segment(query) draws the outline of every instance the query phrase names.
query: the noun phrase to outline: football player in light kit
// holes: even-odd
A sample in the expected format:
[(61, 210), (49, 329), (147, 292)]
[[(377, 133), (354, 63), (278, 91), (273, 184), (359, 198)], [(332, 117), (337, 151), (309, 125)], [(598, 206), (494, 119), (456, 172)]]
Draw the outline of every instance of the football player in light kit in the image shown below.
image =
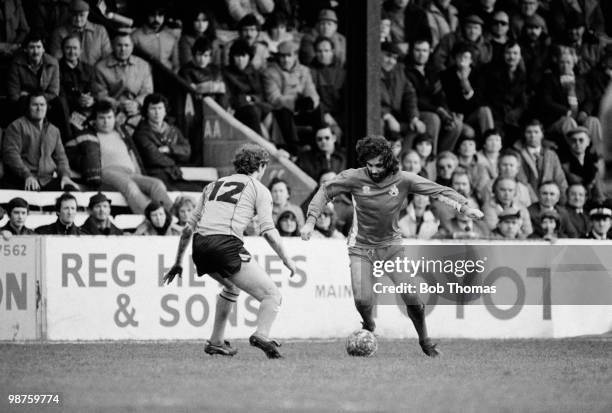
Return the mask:
[(165, 276), (163, 281), (169, 284), (177, 275), (181, 276), (182, 270), (181, 263), (186, 248), (193, 233), (192, 256), (198, 275), (207, 274), (224, 286), (217, 299), (213, 332), (205, 348), (205, 353), (232, 356), (237, 352), (224, 338), (225, 325), (241, 289), (260, 302), (256, 332), (250, 338), (250, 344), (263, 350), (268, 358), (281, 358), (276, 341), (269, 338), (269, 333), (280, 307), (281, 297), (279, 290), (268, 275), (252, 258), (243, 245), (244, 230), (256, 214), (259, 218), (260, 232), (293, 275), (296, 270), (295, 263), (287, 255), (272, 219), (272, 199), (269, 190), (260, 182), (269, 161), (269, 154), (262, 148), (256, 145), (245, 145), (237, 151), (233, 163), (237, 174), (224, 177), (206, 186), (180, 238), (175, 264)]
[[(356, 149), (358, 161), (366, 167), (345, 170), (333, 180), (321, 187), (309, 205), (306, 222), (301, 231), (302, 238), (308, 241), (313, 231), (314, 225), (325, 204), (341, 193), (351, 193), (355, 209), (355, 216), (348, 240), (352, 287), (355, 305), (363, 320), (363, 328), (373, 332), (376, 326), (372, 316), (374, 301), (373, 283), (374, 285), (373, 266), (375, 261), (392, 261), (403, 256), (401, 236), (397, 223), (403, 203), (409, 193), (431, 196), (473, 219), (482, 219), (483, 213), (479, 210), (468, 207), (466, 199), (455, 191), (410, 172), (399, 171), (399, 166), (386, 139), (381, 136), (368, 136), (357, 143)], [(401, 297), (407, 308), (408, 315), (413, 323), (419, 337), (419, 343), (424, 353), (432, 358), (441, 354), (428, 336), (425, 318), (425, 306), (417, 294), (403, 293)], [(402, 282), (402, 274), (397, 272), (387, 273), (396, 286)]]

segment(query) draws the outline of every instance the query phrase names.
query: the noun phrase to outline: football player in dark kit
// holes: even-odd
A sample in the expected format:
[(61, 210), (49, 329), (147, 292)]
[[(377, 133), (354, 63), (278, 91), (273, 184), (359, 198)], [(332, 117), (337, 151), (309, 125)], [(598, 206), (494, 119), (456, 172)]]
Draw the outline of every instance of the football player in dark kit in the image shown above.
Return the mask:
[[(309, 205), (306, 222), (301, 231), (302, 238), (308, 241), (313, 231), (314, 225), (325, 204), (341, 193), (351, 193), (355, 209), (355, 218), (348, 239), (348, 245), (351, 273), (351, 280), (355, 305), (363, 320), (363, 328), (373, 332), (376, 326), (372, 316), (374, 301), (373, 286), (374, 282), (373, 267), (375, 261), (393, 261), (404, 255), (401, 236), (397, 223), (402, 206), (408, 194), (412, 193), (430, 196), (473, 219), (482, 219), (483, 213), (479, 210), (468, 207), (466, 199), (455, 191), (413, 173), (399, 170), (399, 161), (393, 156), (389, 142), (383, 136), (368, 136), (358, 141), (356, 148), (358, 161), (366, 167), (345, 170), (333, 180), (321, 187)], [(425, 318), (425, 306), (417, 294), (403, 293), (401, 296), (419, 337), (419, 343), (424, 353), (432, 358), (441, 354), (428, 336)], [(404, 274), (397, 272), (387, 273), (395, 285), (401, 284)]]

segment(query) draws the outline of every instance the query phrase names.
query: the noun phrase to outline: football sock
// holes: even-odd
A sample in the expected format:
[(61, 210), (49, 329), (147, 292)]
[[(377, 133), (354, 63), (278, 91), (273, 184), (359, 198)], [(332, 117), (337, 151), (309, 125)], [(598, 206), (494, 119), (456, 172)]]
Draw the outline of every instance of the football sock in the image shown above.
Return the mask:
[(425, 318), (425, 307), (424, 303), (419, 305), (406, 305), (408, 315), (410, 319), (411, 319), (419, 337), (419, 341), (423, 341), (427, 339), (428, 335), (426, 323)]
[(239, 295), (225, 289), (218, 295), (217, 299), (213, 329), (210, 340), (211, 344), (216, 345), (223, 345), (224, 341), (224, 333), (226, 324), (232, 309), (235, 305), (238, 296)]
[(373, 310), (373, 306), (371, 303), (367, 303), (360, 301), (356, 301), (355, 304), (356, 307), (363, 320), (363, 328), (372, 332), (374, 331), (376, 325), (372, 316)]
[(272, 325), (275, 320), (280, 308), (281, 300), (280, 295), (265, 295), (260, 304), (258, 314), (258, 323), (256, 333), (258, 336), (263, 338), (268, 339)]

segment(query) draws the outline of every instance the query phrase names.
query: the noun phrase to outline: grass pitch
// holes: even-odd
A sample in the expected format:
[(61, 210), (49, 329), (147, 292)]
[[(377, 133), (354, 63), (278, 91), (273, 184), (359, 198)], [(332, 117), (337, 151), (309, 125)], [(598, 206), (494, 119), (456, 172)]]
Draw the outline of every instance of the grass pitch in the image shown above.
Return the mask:
[[(106, 343), (0, 344), (0, 412), (50, 411), (73, 412), (105, 411), (112, 412), (143, 411), (152, 412), (505, 412), (612, 412), (612, 339), (607, 337), (559, 340), (440, 340), (443, 357), (431, 360), (421, 353), (416, 340), (379, 340), (379, 351), (373, 358), (354, 358), (346, 355), (343, 340), (319, 342), (313, 341), (286, 342), (281, 349), (285, 360), (267, 360), (261, 351), (249, 346), (246, 341), (235, 341), (240, 353), (234, 358), (211, 357), (203, 353), (203, 342)], [(60, 392), (63, 406), (53, 409), (48, 407), (8, 406), (8, 393), (46, 393)]]

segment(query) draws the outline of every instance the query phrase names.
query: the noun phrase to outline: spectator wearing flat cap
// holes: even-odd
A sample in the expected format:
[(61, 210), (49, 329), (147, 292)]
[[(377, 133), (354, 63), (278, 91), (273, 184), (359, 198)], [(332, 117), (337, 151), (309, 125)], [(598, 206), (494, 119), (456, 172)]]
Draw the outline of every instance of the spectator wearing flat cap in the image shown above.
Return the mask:
[(315, 28), (305, 34), (301, 40), (299, 54), (299, 59), (302, 64), (306, 65), (310, 65), (314, 58), (316, 53), (315, 48), (315, 43), (318, 37), (324, 37), (330, 39), (333, 44), (333, 52), (336, 60), (342, 67), (346, 60), (346, 38), (341, 34), (337, 32), (338, 20), (335, 12), (330, 9), (322, 9), (319, 13), (318, 19)]
[(591, 143), (587, 129), (583, 127), (578, 127), (568, 132), (567, 138), (570, 149), (568, 158), (562, 165), (564, 171), (569, 185), (578, 183), (583, 185), (587, 190), (587, 199), (596, 202), (602, 201), (604, 197), (603, 184), (602, 180), (603, 176), (603, 162), (597, 153), (588, 150)]
[(71, 194), (66, 192), (56, 199), (55, 207), (55, 211), (58, 218), (56, 222), (36, 228), (36, 233), (42, 235), (82, 235), (80, 228), (75, 225), (74, 220), (76, 216), (78, 206), (76, 198)]
[(456, 43), (464, 43), (468, 45), (473, 49), (472, 54), (473, 65), (476, 67), (490, 62), (492, 58), (492, 45), (483, 34), (483, 20), (479, 16), (471, 14), (465, 17), (461, 25), (460, 30), (448, 34), (441, 39), (433, 55), (432, 64), (436, 70), (441, 71), (453, 65), (457, 56), (453, 53)]
[(592, 226), (591, 231), (587, 234), (585, 238), (589, 239), (604, 240), (608, 240), (612, 239), (610, 232), (610, 228), (612, 227), (612, 202), (608, 199), (603, 202), (595, 205), (590, 209), (589, 214)]
[[(247, 14), (239, 21), (237, 29), (238, 31), (238, 39), (241, 39), (247, 42), (252, 51), (251, 64), (256, 70), (264, 69), (267, 65), (268, 59), (270, 55), (267, 45), (263, 43), (260, 36), (261, 30), (261, 25), (257, 18), (252, 14)], [(233, 42), (225, 46), (224, 61), (226, 67), (230, 61), (229, 52), (233, 43)]]
[(538, 15), (534, 15), (525, 19), (522, 29), (518, 36), (518, 40), (521, 47), (521, 51), (526, 73), (528, 73), (528, 86), (530, 91), (534, 90), (538, 87), (549, 62), (551, 47), (551, 41), (545, 29), (546, 25), (544, 19)]
[(503, 240), (518, 240), (525, 239), (525, 236), (521, 229), (522, 220), (520, 211), (513, 207), (506, 207), (498, 215), (498, 222), (491, 234), (491, 238)]
[(123, 231), (115, 226), (111, 221), (110, 217), (111, 209), (111, 200), (106, 197), (103, 193), (99, 192), (90, 198), (88, 208), (89, 216), (80, 228), (84, 236), (85, 235), (123, 235)]
[(382, 119), (384, 123), (384, 128), (385, 136), (389, 136), (393, 134), (399, 134), (405, 137), (418, 134), (422, 134), (426, 132), (426, 125), (419, 117), (417, 93), (413, 85), (407, 77), (402, 66), (397, 63), (399, 56), (401, 52), (396, 44), (392, 43), (383, 43), (381, 46), (381, 80), (380, 87)]
[(568, 131), (574, 129), (579, 125), (587, 128), (592, 142), (592, 149), (602, 155), (603, 146), (601, 124), (599, 120), (593, 112), (594, 106), (591, 96), (591, 91), (586, 78), (575, 71), (575, 66), (578, 59), (573, 48), (558, 46), (553, 56), (554, 63), (552, 70), (544, 74), (539, 92), (538, 107), (540, 116), (549, 134), (559, 143), (560, 156), (563, 160), (567, 154), (566, 146), (562, 142)]
[(22, 235), (34, 235), (35, 233), (33, 230), (25, 226), (26, 220), (29, 213), (29, 205), (23, 198), (17, 197), (12, 199), (11, 199), (7, 205), (6, 210), (9, 220), (4, 227), (0, 228), (0, 234), (5, 241), (13, 235), (19, 236)]
[(50, 45), (50, 54), (59, 60), (62, 56), (62, 40), (69, 35), (75, 35), (80, 39), (81, 49), (80, 61), (92, 66), (96, 64), (99, 60), (111, 54), (111, 43), (106, 29), (102, 26), (88, 21), (90, 9), (89, 4), (83, 0), (72, 0), (69, 7), (70, 13), (70, 17), (69, 22), (55, 29), (51, 36)]
[(278, 53), (276, 61), (270, 64), (264, 72), (264, 93), (266, 101), (271, 104), (274, 110), (274, 114), (280, 128), (284, 141), (285, 149), (295, 154), (300, 143), (297, 131), (297, 125), (303, 125), (315, 128), (323, 122), (320, 104), (320, 100), (309, 69), (298, 62), (297, 53), (297, 45), (292, 42), (282, 42), (278, 48)]

